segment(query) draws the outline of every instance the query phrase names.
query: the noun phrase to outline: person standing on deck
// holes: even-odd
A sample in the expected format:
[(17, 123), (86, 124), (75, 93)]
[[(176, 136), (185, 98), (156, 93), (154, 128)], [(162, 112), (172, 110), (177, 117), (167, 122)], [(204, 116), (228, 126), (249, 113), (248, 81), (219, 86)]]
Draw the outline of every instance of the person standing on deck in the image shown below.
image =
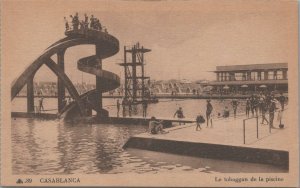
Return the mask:
[(266, 118), (265, 115), (267, 111), (268, 107), (267, 102), (266, 100), (263, 100), (261, 104), (261, 108), (262, 120), (261, 124), (264, 124), (264, 121), (268, 122), (266, 123), (269, 124), (269, 122)]
[(252, 118), (254, 115), (254, 99), (255, 101), (253, 93), (250, 98), (250, 109), (251, 107)]
[(209, 124), (209, 120), (211, 120), (211, 126), (212, 128), (212, 123), (211, 114), (213, 110), (213, 107), (211, 103), (210, 104), (210, 100), (207, 100), (206, 113), (207, 126), (207, 128)]
[(282, 112), (284, 110), (284, 106), (286, 99), (282, 92), (280, 94), (279, 100), (281, 107)]
[(119, 101), (119, 99), (117, 99), (117, 117), (119, 117), (120, 105), (121, 105)]
[(126, 106), (127, 102), (126, 98), (123, 98), (122, 103), (122, 116), (125, 117), (126, 117)]
[(250, 100), (251, 99), (247, 98), (246, 103), (246, 115), (248, 119), (249, 117), (250, 109), (251, 107)]
[(39, 112), (41, 112), (43, 110), (44, 111), (43, 101), (44, 99), (42, 96), (39, 101)]
[(72, 101), (70, 96), (68, 99), (68, 103), (69, 105)]
[(90, 22), (90, 27), (91, 29), (95, 29), (95, 19), (93, 15), (91, 15)]
[(95, 19), (95, 25), (97, 30), (102, 31), (102, 26), (99, 20), (100, 19)]
[(223, 118), (228, 118), (230, 116), (230, 112), (227, 106), (226, 105), (223, 111)]
[[(177, 114), (177, 118), (181, 119), (184, 118), (182, 107), (179, 107), (178, 111), (177, 109), (175, 113), (174, 114), (174, 118)], [(179, 124), (180, 125), (181, 125), (180, 121)]]
[(264, 104), (265, 96), (261, 93), (260, 93), (258, 103), (259, 114), (262, 114), (263, 102)]
[(239, 102), (235, 99), (233, 99), (231, 103), (232, 105), (234, 114), (234, 118), (236, 118), (237, 107), (238, 107)]
[(273, 124), (274, 116), (276, 108), (276, 101), (274, 97), (274, 95), (272, 95), (272, 97), (269, 108), (269, 124), (271, 128), (274, 128)]
[(83, 20), (80, 22), (79, 21), (80, 26), (79, 29), (85, 31), (85, 24)]
[(258, 116), (259, 106), (259, 96), (257, 95), (255, 95), (254, 106), (254, 108), (256, 116)]
[(128, 99), (128, 105), (129, 117), (133, 116), (132, 115), (132, 102), (134, 102), (130, 99), (129, 101)]
[(88, 21), (88, 17), (87, 14), (84, 14), (85, 19), (84, 22), (85, 29), (87, 30), (89, 25)]
[(75, 16), (70, 15), (71, 19), (72, 17), (72, 22), (73, 30), (78, 30), (79, 22), (78, 12), (77, 14), (76, 12)]
[(146, 117), (147, 115), (147, 110), (148, 104), (146, 100), (143, 100), (142, 104), (143, 110), (143, 117)]

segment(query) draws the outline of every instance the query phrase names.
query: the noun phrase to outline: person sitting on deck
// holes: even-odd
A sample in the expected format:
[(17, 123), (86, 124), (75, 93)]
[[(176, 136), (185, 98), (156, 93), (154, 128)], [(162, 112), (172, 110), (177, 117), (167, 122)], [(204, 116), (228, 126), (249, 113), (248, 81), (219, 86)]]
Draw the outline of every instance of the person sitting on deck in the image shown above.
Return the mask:
[(227, 106), (225, 106), (223, 113), (223, 117), (226, 118), (227, 118), (231, 115), (230, 114), (229, 110)]
[[(177, 114), (177, 118), (181, 119), (184, 118), (185, 118), (183, 114), (183, 112), (182, 107), (178, 107), (180, 108), (174, 113), (174, 118)], [(181, 125), (180, 121), (179, 124), (180, 125)]]
[(149, 122), (149, 132), (152, 134), (156, 134), (161, 133), (161, 134), (165, 133), (169, 133), (163, 130), (163, 128), (162, 121), (158, 121), (154, 116), (152, 117), (151, 118)]

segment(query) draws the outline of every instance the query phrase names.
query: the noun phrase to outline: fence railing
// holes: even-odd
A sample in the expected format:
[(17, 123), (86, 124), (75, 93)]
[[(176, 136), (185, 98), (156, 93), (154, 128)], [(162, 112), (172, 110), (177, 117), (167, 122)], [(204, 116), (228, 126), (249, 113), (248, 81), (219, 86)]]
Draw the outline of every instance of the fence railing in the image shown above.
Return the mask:
[[(255, 117), (248, 118), (243, 120), (243, 141), (245, 145), (246, 139), (246, 121), (248, 121), (248, 120), (256, 118), (256, 135), (258, 140), (259, 136), (258, 121), (259, 116), (255, 116)], [(280, 126), (282, 123), (282, 119), (283, 113), (286, 109), (287, 111), (287, 108), (283, 110), (279, 109), (281, 110), (276, 110), (274, 113), (274, 117), (275, 115), (275, 113), (278, 112), (278, 118), (280, 122)], [(272, 132), (272, 128), (270, 124), (269, 126), (269, 131), (270, 135)], [(266, 112), (265, 115), (270, 114), (269, 112)], [(284, 127), (279, 127), (282, 128)]]
[(258, 123), (258, 116), (249, 118), (243, 120), (243, 142), (245, 145), (246, 141), (246, 121), (253, 119), (257, 118), (256, 119), (256, 134), (257, 140), (259, 138), (259, 134)]

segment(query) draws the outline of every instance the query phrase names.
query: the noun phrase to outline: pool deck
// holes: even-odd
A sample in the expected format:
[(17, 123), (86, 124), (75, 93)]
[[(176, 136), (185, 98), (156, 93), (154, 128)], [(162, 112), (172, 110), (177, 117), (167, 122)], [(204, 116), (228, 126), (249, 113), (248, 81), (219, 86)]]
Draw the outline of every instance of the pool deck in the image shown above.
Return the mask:
[[(191, 123), (164, 129), (170, 133), (164, 134), (158, 134), (154, 135), (149, 133), (144, 133), (136, 135), (130, 138), (123, 148), (135, 148), (156, 151), (203, 157), (250, 162), (263, 163), (288, 167), (289, 141), (289, 129), (287, 124), (282, 130), (278, 128), (279, 122), (275, 113), (274, 123), (275, 129), (271, 129), (271, 134), (269, 131), (269, 126), (267, 125), (260, 124), (261, 118), (258, 119), (258, 127), (256, 123), (257, 119), (253, 118), (245, 121), (245, 143), (244, 145), (243, 124), (243, 120), (246, 119), (245, 115), (240, 115), (235, 118), (231, 117), (226, 119), (222, 118), (213, 120), (213, 127), (206, 127), (206, 123), (201, 125), (202, 129), (196, 132), (196, 123)], [(285, 118), (283, 114), (282, 124), (285, 124)], [(257, 136), (257, 126), (258, 128), (258, 139)]]

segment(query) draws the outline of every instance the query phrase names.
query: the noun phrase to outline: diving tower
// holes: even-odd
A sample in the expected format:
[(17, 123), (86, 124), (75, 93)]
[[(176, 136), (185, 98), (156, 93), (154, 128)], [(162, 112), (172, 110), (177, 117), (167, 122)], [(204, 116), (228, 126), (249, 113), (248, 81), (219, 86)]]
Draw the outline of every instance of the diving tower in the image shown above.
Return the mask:
[[(120, 63), (119, 65), (124, 67), (125, 82), (124, 87), (125, 85), (125, 98), (127, 99), (131, 99), (134, 103), (138, 103), (147, 99), (150, 98), (150, 92), (146, 87), (146, 83), (150, 81), (150, 77), (146, 76), (145, 75), (145, 68), (144, 70), (145, 63), (144, 58), (144, 54), (151, 51), (150, 49), (145, 48), (138, 43), (127, 49), (125, 45), (124, 47), (124, 63)], [(140, 91), (140, 96), (138, 96), (138, 91)], [(140, 102), (138, 99), (139, 97), (141, 100)], [(139, 69), (138, 67), (140, 67), (140, 71)]]

